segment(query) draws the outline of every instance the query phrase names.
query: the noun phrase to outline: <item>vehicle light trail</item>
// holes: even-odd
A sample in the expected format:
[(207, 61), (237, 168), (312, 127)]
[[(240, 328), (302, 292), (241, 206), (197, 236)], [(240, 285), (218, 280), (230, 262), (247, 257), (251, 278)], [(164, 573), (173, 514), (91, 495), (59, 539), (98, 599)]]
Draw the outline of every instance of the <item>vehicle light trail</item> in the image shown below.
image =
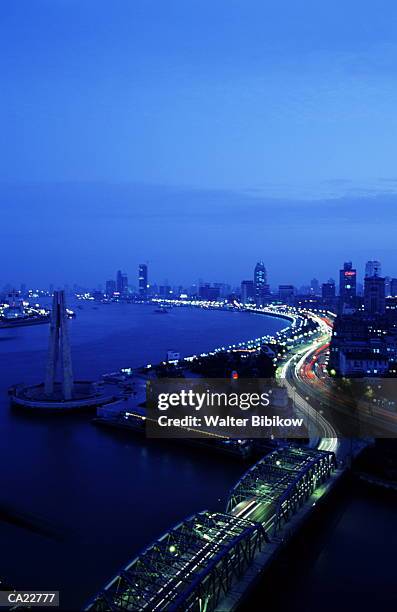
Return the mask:
[[(309, 385), (318, 379), (314, 371), (314, 365), (316, 362), (319, 354), (328, 348), (330, 340), (330, 335), (332, 327), (328, 318), (325, 319), (313, 313), (310, 313), (311, 318), (316, 322), (321, 332), (321, 336), (297, 351), (283, 364), (279, 370), (278, 377), (280, 381), (287, 389), (289, 396), (293, 399), (294, 403), (308, 418), (314, 426), (316, 430), (321, 432), (321, 438), (318, 447), (321, 450), (331, 451), (337, 453), (339, 445), (336, 431), (323, 415), (312, 407), (306, 397), (304, 397), (303, 383)], [(300, 392), (297, 390), (301, 387)]]

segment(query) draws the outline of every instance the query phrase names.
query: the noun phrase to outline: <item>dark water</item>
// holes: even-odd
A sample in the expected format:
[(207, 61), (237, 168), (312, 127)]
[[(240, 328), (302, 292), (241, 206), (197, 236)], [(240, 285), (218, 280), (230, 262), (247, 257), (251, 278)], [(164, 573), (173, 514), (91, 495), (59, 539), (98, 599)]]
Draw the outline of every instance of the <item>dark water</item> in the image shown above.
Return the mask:
[(266, 575), (241, 608), (241, 612), (254, 609), (258, 599), (266, 603), (266, 609), (272, 612), (292, 611), (297, 612), (325, 612), (367, 610), (391, 611), (397, 609), (397, 584), (395, 575), (397, 542), (397, 494), (370, 487), (361, 483), (347, 482), (338, 490), (330, 501), (298, 536), (270, 572)]
[[(198, 510), (208, 508), (223, 509), (228, 490), (247, 467), (236, 461), (219, 455), (207, 456), (201, 450), (150, 443), (123, 433), (105, 431), (93, 426), (87, 416), (34, 416), (9, 410), (6, 390), (9, 385), (22, 381), (29, 383), (43, 380), (48, 330), (47, 325), (0, 331), (0, 506), (6, 506), (47, 533), (36, 533), (23, 526), (16, 526), (0, 520), (0, 576), (19, 589), (60, 589), (62, 607), (77, 609), (136, 553), (181, 519)], [(95, 377), (123, 366), (135, 366), (164, 359), (167, 349), (175, 349), (186, 355), (276, 331), (285, 326), (285, 321), (261, 316), (174, 308), (168, 315), (156, 315), (149, 306), (113, 304), (100, 306), (96, 309), (86, 302), (70, 326), (75, 374), (78, 378)]]

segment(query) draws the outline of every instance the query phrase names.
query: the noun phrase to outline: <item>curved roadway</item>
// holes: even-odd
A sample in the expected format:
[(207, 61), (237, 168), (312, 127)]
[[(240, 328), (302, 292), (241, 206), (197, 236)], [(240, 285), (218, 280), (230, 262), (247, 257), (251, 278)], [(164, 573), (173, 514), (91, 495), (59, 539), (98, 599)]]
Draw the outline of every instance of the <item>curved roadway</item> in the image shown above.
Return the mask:
[(306, 344), (293, 352), (286, 362), (278, 370), (277, 375), (280, 381), (287, 389), (289, 395), (298, 409), (307, 417), (312, 446), (316, 445), (319, 449), (331, 451), (337, 453), (339, 449), (339, 443), (336, 431), (330, 422), (317, 410), (309, 402), (309, 398), (313, 391), (313, 383), (310, 383), (311, 376), (315, 377), (314, 372), (309, 373), (306, 369), (307, 362), (311, 362), (320, 351), (324, 351), (328, 348), (332, 331), (332, 325), (328, 320), (310, 312), (310, 317), (319, 325), (320, 335), (309, 344)]

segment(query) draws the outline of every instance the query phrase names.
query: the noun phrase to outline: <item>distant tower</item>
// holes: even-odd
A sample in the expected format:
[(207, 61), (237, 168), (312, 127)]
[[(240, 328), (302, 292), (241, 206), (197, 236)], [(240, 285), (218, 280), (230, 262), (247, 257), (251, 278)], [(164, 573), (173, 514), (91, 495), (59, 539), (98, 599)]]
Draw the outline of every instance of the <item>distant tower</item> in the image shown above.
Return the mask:
[(381, 315), (385, 313), (385, 278), (374, 275), (373, 276), (369, 276), (364, 279), (364, 310), (371, 315)]
[(320, 291), (320, 286), (319, 281), (315, 278), (313, 278), (310, 283), (311, 293), (314, 295), (319, 295)]
[(116, 281), (115, 281), (111, 279), (106, 281), (106, 287), (105, 292), (108, 298), (109, 297), (113, 297), (113, 296), (117, 289), (117, 286)]
[(257, 305), (263, 304), (265, 296), (269, 294), (269, 287), (267, 284), (267, 272), (263, 262), (261, 261), (256, 264), (254, 271), (254, 286), (255, 300)]
[(334, 299), (336, 294), (335, 283), (331, 278), (328, 282), (322, 284), (322, 299), (325, 300), (332, 300)]
[(118, 270), (117, 275), (116, 283), (117, 291), (120, 295), (126, 295), (128, 292), (128, 279), (127, 275), (120, 270)]
[(340, 297), (340, 312), (344, 312), (345, 308), (352, 309), (355, 307), (357, 292), (357, 278), (356, 269), (353, 269), (351, 262), (345, 262), (343, 267), (340, 271), (339, 293)]
[(45, 395), (49, 397), (54, 396), (58, 362), (61, 364), (61, 375), (62, 393), (63, 399), (68, 400), (72, 399), (73, 393), (73, 380), (71, 355), (65, 304), (65, 291), (54, 291), (50, 327), (50, 335), (48, 357), (45, 384)]
[(147, 297), (148, 291), (148, 268), (146, 264), (140, 264), (138, 270), (139, 296), (145, 299)]
[(365, 277), (381, 277), (381, 264), (379, 261), (373, 260), (367, 262), (365, 268)]
[(242, 303), (247, 303), (252, 301), (254, 297), (254, 282), (251, 280), (243, 280), (241, 283), (241, 297)]

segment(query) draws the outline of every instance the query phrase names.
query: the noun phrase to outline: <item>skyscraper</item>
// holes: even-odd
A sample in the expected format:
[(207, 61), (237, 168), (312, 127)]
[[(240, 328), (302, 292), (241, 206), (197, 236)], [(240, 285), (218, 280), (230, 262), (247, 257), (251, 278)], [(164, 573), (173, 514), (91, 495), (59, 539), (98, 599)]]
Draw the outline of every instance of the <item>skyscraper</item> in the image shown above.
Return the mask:
[(117, 289), (116, 283), (117, 282), (112, 279), (106, 281), (106, 287), (105, 292), (107, 296), (107, 297), (111, 297), (115, 293)]
[(266, 269), (263, 262), (261, 261), (256, 264), (254, 271), (254, 295), (256, 304), (259, 305), (263, 304), (265, 296), (269, 294), (269, 287), (267, 284), (267, 274)]
[(119, 295), (124, 295), (128, 293), (128, 278), (126, 274), (125, 274), (120, 270), (118, 270), (117, 275), (116, 285), (117, 287), (117, 292), (121, 294)]
[(385, 278), (374, 275), (372, 276), (367, 276), (364, 281), (364, 309), (367, 314), (376, 315), (376, 314), (381, 315), (385, 313)]
[(381, 275), (381, 264), (380, 262), (375, 260), (371, 260), (366, 263), (365, 270), (365, 277), (371, 277), (376, 276), (380, 277)]
[(211, 301), (215, 301), (219, 299), (220, 293), (220, 292), (219, 288), (215, 287), (211, 287), (209, 283), (205, 283), (204, 285), (200, 286), (199, 293), (199, 297), (205, 300)]
[(352, 262), (345, 262), (343, 269), (340, 270), (340, 282), (339, 286), (340, 304), (340, 308), (342, 312), (346, 308), (354, 308), (356, 300), (357, 289), (356, 282), (356, 269), (352, 269)]
[(320, 287), (319, 282), (316, 278), (313, 278), (310, 283), (310, 285), (311, 293), (314, 295), (319, 295), (320, 291)]
[(392, 278), (390, 284), (390, 292), (391, 296), (396, 297), (397, 295), (397, 278)]
[(148, 268), (146, 264), (140, 264), (138, 270), (138, 276), (139, 294), (141, 298), (146, 299), (148, 292)]
[(331, 300), (335, 298), (335, 282), (331, 280), (327, 282), (322, 284), (322, 298), (325, 300)]
[(279, 285), (279, 297), (282, 302), (286, 304), (292, 304), (294, 300), (295, 293), (295, 289), (293, 285)]
[(242, 303), (247, 303), (252, 301), (254, 297), (254, 282), (251, 280), (243, 280), (241, 284), (241, 299)]

